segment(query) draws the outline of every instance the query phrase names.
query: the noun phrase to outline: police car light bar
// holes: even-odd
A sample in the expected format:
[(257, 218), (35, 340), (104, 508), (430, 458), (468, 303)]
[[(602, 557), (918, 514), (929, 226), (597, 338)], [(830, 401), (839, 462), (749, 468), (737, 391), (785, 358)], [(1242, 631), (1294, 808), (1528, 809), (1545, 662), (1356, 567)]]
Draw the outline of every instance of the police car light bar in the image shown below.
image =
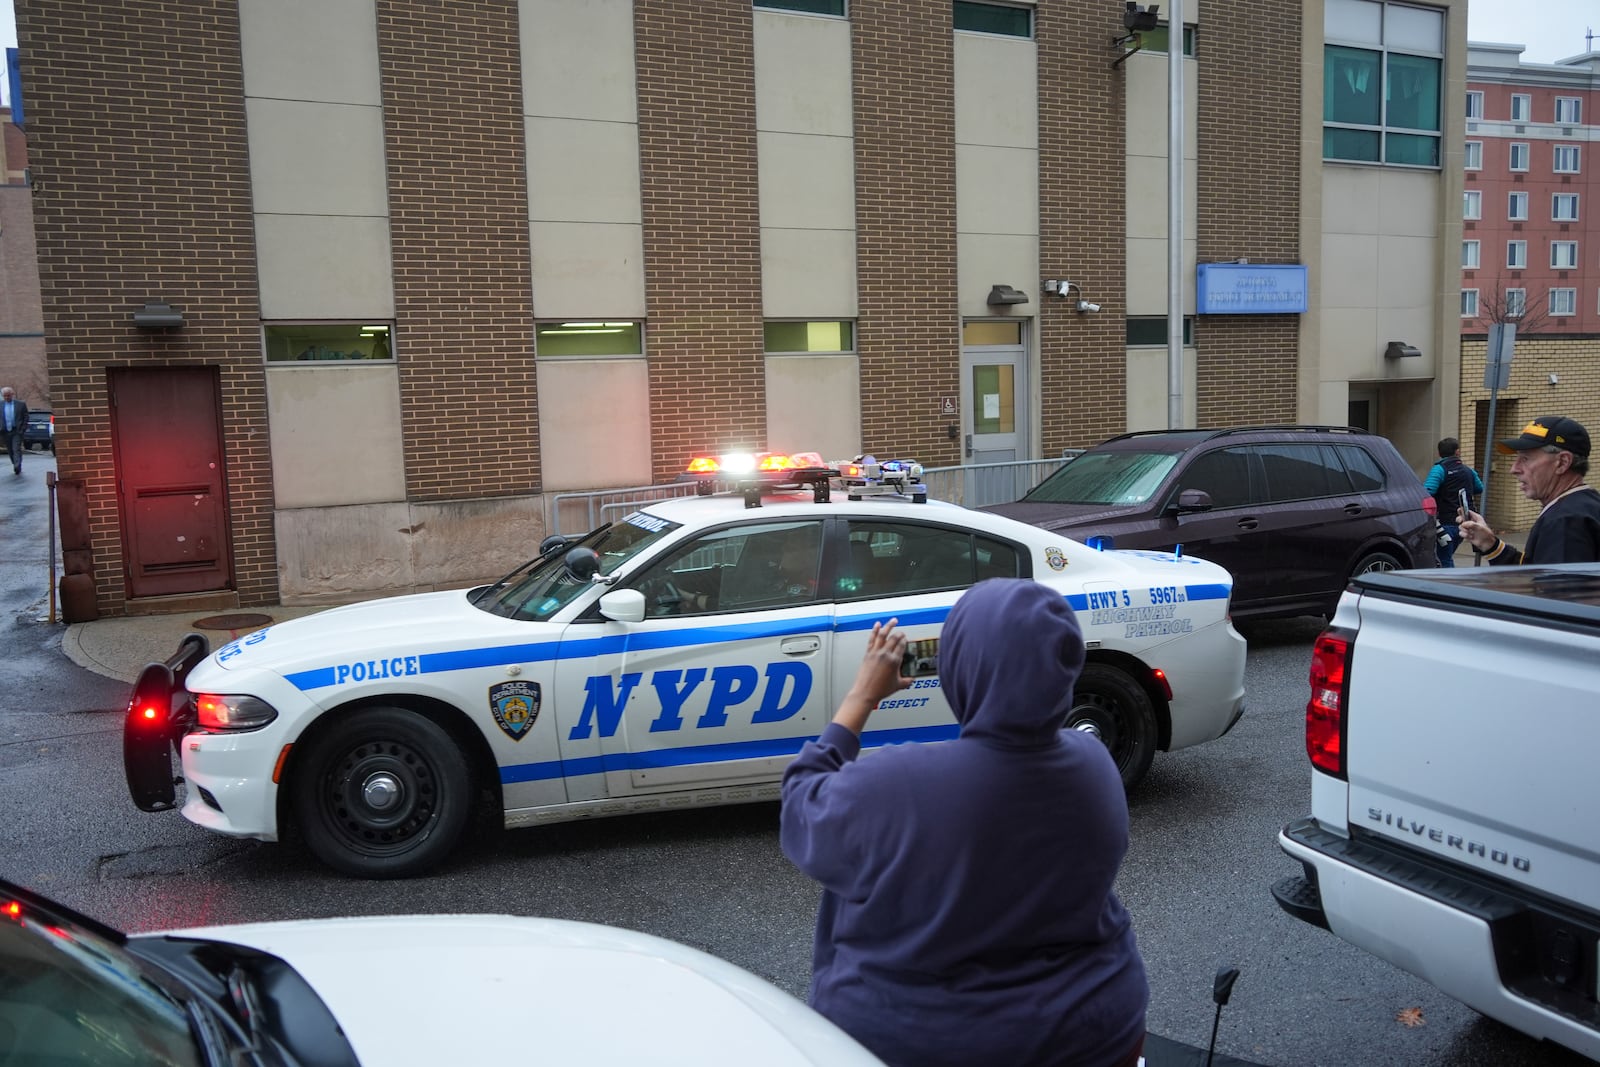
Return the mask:
[(761, 493), (766, 490), (811, 488), (815, 502), (826, 503), (830, 499), (831, 479), (839, 475), (836, 470), (825, 465), (818, 453), (808, 452), (789, 454), (767, 453), (754, 454), (738, 453), (719, 456), (703, 455), (692, 457), (685, 471), (678, 479), (696, 481), (696, 495), (712, 495), (718, 481), (730, 483), (743, 494), (746, 507), (759, 507)]
[(840, 479), (850, 500), (858, 500), (865, 496), (891, 494), (910, 497), (913, 503), (926, 503), (927, 493), (921, 464), (913, 460), (893, 459), (880, 461), (870, 455), (861, 455), (850, 461), (838, 464)]

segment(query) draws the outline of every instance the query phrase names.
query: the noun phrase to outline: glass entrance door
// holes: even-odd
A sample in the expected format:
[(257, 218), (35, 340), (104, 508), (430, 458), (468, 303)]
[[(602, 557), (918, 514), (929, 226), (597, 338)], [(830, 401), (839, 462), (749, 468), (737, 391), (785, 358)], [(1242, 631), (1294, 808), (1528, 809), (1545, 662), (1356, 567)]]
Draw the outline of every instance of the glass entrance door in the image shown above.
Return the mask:
[(968, 507), (1014, 500), (1018, 494), (1013, 489), (1023, 475), (1021, 466), (986, 467), (995, 464), (1014, 464), (1027, 458), (1029, 435), (1026, 349), (1021, 321), (975, 321), (964, 324), (962, 354), (963, 465), (977, 468), (966, 479), (965, 503)]

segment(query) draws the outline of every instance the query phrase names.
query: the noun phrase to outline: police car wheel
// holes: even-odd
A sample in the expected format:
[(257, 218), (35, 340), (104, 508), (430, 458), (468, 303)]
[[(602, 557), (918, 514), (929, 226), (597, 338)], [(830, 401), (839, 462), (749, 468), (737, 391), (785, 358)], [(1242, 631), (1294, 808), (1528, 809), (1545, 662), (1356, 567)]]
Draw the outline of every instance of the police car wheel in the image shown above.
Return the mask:
[(343, 715), (327, 731), (315, 736), (290, 788), (297, 822), (308, 849), (323, 862), (342, 873), (366, 878), (399, 878), (421, 873), (442, 861), (460, 841), (470, 816), (472, 772), (457, 742), (439, 725), (416, 713), (392, 707), (372, 707)]
[(1082, 731), (1097, 737), (1106, 745), (1116, 764), (1125, 788), (1131, 789), (1145, 776), (1151, 765), (1158, 736), (1154, 709), (1148, 693), (1124, 671), (1106, 664), (1092, 663), (1085, 666), (1074, 689), (1073, 703), (1065, 729)]

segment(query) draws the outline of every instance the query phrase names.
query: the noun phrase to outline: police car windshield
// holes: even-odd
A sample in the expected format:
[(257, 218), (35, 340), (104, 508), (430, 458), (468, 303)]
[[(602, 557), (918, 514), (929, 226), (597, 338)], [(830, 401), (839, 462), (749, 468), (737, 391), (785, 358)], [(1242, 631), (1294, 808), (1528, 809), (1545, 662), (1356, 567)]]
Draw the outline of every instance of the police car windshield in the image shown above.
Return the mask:
[(1088, 452), (1070, 461), (1021, 499), (1025, 502), (1106, 505), (1127, 505), (1143, 503), (1149, 499), (1181, 457), (1182, 452), (1144, 452), (1120, 451)]
[(641, 512), (634, 512), (621, 521), (603, 527), (546, 558), (534, 561), (524, 572), (500, 583), (472, 602), (480, 609), (499, 616), (532, 621), (547, 620), (591, 585), (589, 581), (576, 580), (566, 572), (565, 557), (573, 547), (581, 546), (593, 549), (600, 557), (598, 573), (609, 574), (682, 525)]

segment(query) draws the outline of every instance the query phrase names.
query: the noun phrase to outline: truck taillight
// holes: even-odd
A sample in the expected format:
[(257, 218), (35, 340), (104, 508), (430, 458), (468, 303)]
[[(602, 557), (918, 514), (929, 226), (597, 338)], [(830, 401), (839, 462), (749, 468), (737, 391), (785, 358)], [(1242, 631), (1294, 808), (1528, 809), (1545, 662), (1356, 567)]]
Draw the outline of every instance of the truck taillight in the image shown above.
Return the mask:
[(1322, 633), (1314, 644), (1309, 677), (1311, 693), (1306, 709), (1306, 745), (1308, 757), (1316, 768), (1342, 779), (1346, 776), (1343, 754), (1344, 716), (1348, 688), (1347, 677), (1354, 635), (1348, 631), (1330, 628)]

